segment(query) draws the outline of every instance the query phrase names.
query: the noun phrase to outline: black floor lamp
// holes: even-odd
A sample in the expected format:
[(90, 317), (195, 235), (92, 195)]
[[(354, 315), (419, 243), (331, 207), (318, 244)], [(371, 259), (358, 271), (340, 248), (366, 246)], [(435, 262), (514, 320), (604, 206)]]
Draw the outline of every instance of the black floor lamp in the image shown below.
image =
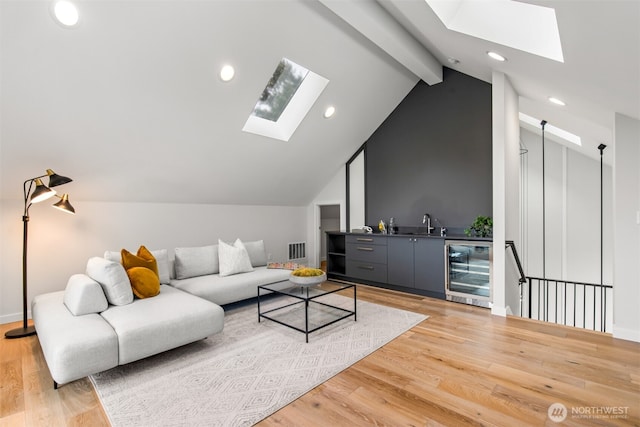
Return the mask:
[[(35, 334), (35, 326), (27, 326), (27, 242), (28, 232), (29, 210), (31, 204), (40, 202), (55, 196), (61, 199), (53, 205), (56, 208), (69, 213), (75, 213), (74, 209), (68, 200), (68, 193), (58, 197), (55, 190), (49, 188), (71, 182), (73, 179), (58, 175), (50, 169), (47, 169), (46, 174), (26, 180), (23, 185), (24, 199), (24, 211), (22, 219), (23, 223), (23, 271), (23, 327), (10, 330), (5, 333), (5, 338), (19, 338)], [(45, 186), (40, 178), (49, 177), (49, 187)]]

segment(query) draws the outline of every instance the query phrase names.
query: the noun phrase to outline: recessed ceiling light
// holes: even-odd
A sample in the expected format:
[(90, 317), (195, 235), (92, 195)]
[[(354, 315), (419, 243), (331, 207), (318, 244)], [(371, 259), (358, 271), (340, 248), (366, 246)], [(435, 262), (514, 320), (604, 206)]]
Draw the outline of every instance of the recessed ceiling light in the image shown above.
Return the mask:
[(229, 65), (224, 65), (221, 69), (220, 73), (220, 77), (222, 81), (227, 82), (233, 79), (235, 72), (233, 66)]
[(552, 103), (556, 104), (557, 105), (564, 106), (566, 105), (565, 102), (557, 98), (553, 97), (549, 97), (548, 100)]
[(327, 107), (323, 115), (323, 117), (328, 119), (328, 118), (332, 117), (335, 113), (335, 108), (334, 106), (331, 106)]
[(491, 51), (490, 51), (486, 53), (488, 56), (495, 60), (502, 62), (506, 61), (506, 58), (503, 56), (495, 52)]
[(77, 9), (75, 5), (69, 1), (62, 0), (55, 3), (53, 9), (55, 18), (63, 25), (69, 27), (75, 26), (79, 20), (79, 14)]

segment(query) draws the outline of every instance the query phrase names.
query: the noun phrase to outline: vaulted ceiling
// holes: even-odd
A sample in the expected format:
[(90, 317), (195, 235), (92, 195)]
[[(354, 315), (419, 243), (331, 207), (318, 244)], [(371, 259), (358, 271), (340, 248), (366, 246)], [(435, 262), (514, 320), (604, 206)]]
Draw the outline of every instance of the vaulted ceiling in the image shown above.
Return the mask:
[[(614, 111), (640, 119), (640, 3), (635, 1), (529, 1), (556, 9), (565, 62), (559, 63), (446, 29), (423, 0), (351, 1), (361, 18), (354, 22), (335, 0), (261, 0), (145, 1), (77, 0), (81, 23), (73, 29), (64, 28), (52, 20), (50, 1), (0, 1), (0, 31), (0, 186), (2, 199), (19, 199), (21, 182), (50, 168), (75, 179), (66, 189), (75, 200), (96, 201), (294, 205), (306, 205), (404, 98), (420, 78), (436, 83), (442, 64), (489, 82), (493, 68), (506, 73), (521, 96), (521, 111), (582, 135), (584, 148), (590, 154), (599, 143), (611, 144)], [(330, 80), (327, 86), (288, 143), (243, 132), (242, 127), (275, 67), (284, 56)], [(224, 63), (234, 65), (237, 74), (231, 82), (222, 82), (217, 74)], [(509, 59), (504, 63), (493, 63), (485, 53), (498, 47)], [(561, 108), (547, 104), (548, 95), (563, 98), (568, 106)], [(328, 104), (337, 107), (335, 116), (327, 120), (321, 115)]]

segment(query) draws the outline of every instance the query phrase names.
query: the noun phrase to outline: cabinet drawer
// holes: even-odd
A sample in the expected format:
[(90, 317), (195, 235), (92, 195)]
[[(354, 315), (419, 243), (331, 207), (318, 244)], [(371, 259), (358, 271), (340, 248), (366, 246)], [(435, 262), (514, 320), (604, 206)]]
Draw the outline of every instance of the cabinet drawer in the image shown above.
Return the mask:
[(347, 276), (360, 279), (384, 283), (387, 281), (387, 266), (384, 264), (348, 260), (346, 268)]
[(361, 234), (357, 235), (346, 235), (346, 244), (359, 244), (380, 245), (387, 245), (387, 236), (377, 236), (370, 234)]
[(348, 243), (346, 250), (347, 259), (376, 263), (387, 264), (387, 246), (367, 244), (358, 243), (360, 244)]

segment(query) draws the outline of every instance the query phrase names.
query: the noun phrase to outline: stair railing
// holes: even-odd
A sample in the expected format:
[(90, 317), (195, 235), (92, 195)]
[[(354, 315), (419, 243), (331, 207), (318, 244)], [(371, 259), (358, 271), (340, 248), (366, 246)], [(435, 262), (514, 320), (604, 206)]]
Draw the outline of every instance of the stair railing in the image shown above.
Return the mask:
[(522, 313), (522, 316), (554, 323), (605, 332), (609, 331), (613, 321), (611, 305), (612, 301), (613, 286), (609, 285), (564, 280), (532, 277), (527, 277), (528, 286), (525, 287), (526, 293), (523, 298), (526, 302), (527, 313)]
[(520, 276), (518, 280), (520, 289), (520, 316), (544, 321), (602, 332), (606, 332), (611, 329), (613, 318), (611, 306), (613, 287), (609, 285), (526, 276), (516, 248), (513, 241), (506, 241), (506, 249), (510, 248)]

